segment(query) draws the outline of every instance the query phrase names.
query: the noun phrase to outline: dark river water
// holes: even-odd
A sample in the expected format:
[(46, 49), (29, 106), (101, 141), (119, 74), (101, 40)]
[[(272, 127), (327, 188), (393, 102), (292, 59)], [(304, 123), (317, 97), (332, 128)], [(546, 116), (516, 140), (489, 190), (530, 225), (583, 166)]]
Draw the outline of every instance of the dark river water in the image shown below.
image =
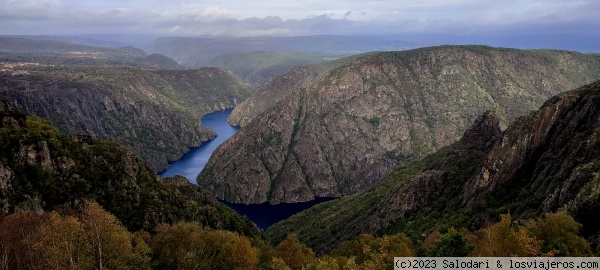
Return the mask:
[[(201, 120), (202, 125), (211, 129), (217, 133), (217, 137), (210, 141), (204, 143), (198, 147), (190, 148), (189, 152), (182, 156), (179, 160), (171, 162), (169, 167), (164, 171), (160, 173), (160, 177), (166, 177), (178, 175), (184, 176), (191, 182), (196, 184), (196, 178), (207, 163), (212, 153), (218, 146), (236, 133), (240, 128), (230, 126), (226, 121), (232, 110), (232, 108), (205, 115)], [(274, 205), (267, 203), (250, 205), (223, 203), (233, 209), (240, 214), (244, 215), (257, 224), (259, 228), (266, 229), (271, 225), (305, 209), (310, 208), (316, 204), (332, 199), (330, 198), (319, 198), (313, 201), (298, 203), (290, 203)]]

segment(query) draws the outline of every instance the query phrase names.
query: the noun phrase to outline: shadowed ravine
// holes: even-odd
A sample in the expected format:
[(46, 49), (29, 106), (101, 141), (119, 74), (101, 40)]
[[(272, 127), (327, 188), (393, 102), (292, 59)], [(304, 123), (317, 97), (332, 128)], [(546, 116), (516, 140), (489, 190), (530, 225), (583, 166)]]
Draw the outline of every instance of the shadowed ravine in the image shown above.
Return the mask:
[[(168, 177), (178, 175), (184, 176), (192, 183), (197, 184), (196, 179), (199, 174), (207, 163), (212, 153), (218, 146), (236, 133), (239, 129), (239, 127), (230, 126), (226, 120), (231, 113), (232, 109), (227, 109), (205, 115), (201, 120), (203, 126), (211, 129), (218, 134), (213, 140), (206, 142), (199, 147), (191, 148), (189, 152), (176, 161), (171, 162), (169, 168), (159, 174), (162, 177)], [(244, 215), (257, 224), (258, 227), (265, 230), (270, 226), (275, 223), (313, 206), (316, 204), (330, 200), (330, 198), (318, 198), (314, 201), (295, 203), (286, 203), (275, 205), (269, 203), (245, 205), (225, 203), (241, 215)]]

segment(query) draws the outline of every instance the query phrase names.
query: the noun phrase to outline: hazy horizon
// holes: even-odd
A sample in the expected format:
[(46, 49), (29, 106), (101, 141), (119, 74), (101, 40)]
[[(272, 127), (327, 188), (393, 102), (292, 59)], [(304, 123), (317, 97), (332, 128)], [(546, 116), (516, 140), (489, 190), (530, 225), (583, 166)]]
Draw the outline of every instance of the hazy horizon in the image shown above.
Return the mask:
[(329, 35), (348, 36), (377, 36), (433, 44), (469, 43), (522, 48), (557, 48), (587, 51), (600, 51), (600, 2), (591, 0), (574, 1), (542, 0), (492, 2), (475, 0), (409, 0), (405, 1), (375, 0), (368, 1), (346, 0), (319, 1), (310, 0), (256, 1), (249, 2), (238, 0), (226, 1), (218, 0), (188, 1), (184, 0), (168, 1), (146, 0), (117, 1), (33, 0), (0, 0), (0, 35), (60, 35), (98, 37), (125, 42), (138, 46), (157, 37), (182, 36), (220, 36), (243, 37)]

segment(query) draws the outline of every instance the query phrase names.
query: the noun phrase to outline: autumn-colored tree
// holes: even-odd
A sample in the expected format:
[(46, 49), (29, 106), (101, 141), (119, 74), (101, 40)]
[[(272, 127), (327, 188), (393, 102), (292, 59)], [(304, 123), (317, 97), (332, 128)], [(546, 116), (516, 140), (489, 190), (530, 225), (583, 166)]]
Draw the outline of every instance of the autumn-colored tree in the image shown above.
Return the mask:
[(366, 260), (368, 260), (368, 254), (365, 254), (365, 246), (369, 248), (367, 249), (371, 252), (374, 248), (378, 250), (380, 239), (378, 239), (374, 236), (369, 234), (363, 234), (359, 235), (358, 239), (354, 240), (345, 241), (339, 244), (330, 254), (333, 256), (341, 256), (349, 258), (353, 258), (357, 263), (361, 263)]
[(85, 234), (90, 245), (94, 256), (94, 264), (97, 269), (126, 269), (137, 268), (146, 269), (150, 268), (149, 259), (150, 250), (142, 238), (134, 238), (114, 215), (110, 214), (95, 202), (85, 201), (82, 209), (81, 220), (85, 230)]
[(284, 260), (278, 257), (273, 257), (267, 269), (272, 270), (291, 270), (291, 268), (286, 264)]
[(442, 234), (437, 230), (436, 230), (427, 235), (427, 236), (423, 242), (422, 247), (423, 245), (423, 248), (427, 249), (431, 248), (434, 244), (442, 238)]
[(360, 252), (360, 246), (357, 240), (348, 240), (342, 242), (330, 252), (330, 256), (342, 257), (351, 258), (349, 257), (357, 256)]
[(40, 269), (40, 264), (41, 256), (33, 250), (33, 244), (39, 240), (38, 228), (48, 220), (49, 215), (31, 211), (22, 211), (0, 218), (0, 270), (17, 269)]
[(168, 225), (162, 224), (157, 227), (157, 233), (151, 240), (150, 245), (153, 251), (153, 263), (156, 268), (163, 269), (177, 269), (179, 264), (180, 265), (184, 263), (186, 254), (194, 249), (202, 247), (201, 226), (197, 223), (182, 223), (184, 222), (173, 225)]
[(165, 269), (255, 269), (258, 263), (258, 250), (252, 246), (249, 239), (232, 232), (213, 230), (204, 230), (196, 223), (179, 223), (172, 226), (163, 225), (158, 228), (157, 233), (150, 243), (154, 250), (155, 267)]
[[(151, 257), (152, 251), (148, 245), (146, 239), (146, 235), (137, 232), (132, 235), (131, 243), (132, 245), (132, 251), (129, 257), (127, 264), (129, 269), (136, 270), (151, 269)], [(149, 236), (147, 232), (145, 233)]]
[(389, 244), (384, 248), (380, 250), (384, 252), (391, 256), (393, 261), (393, 257), (410, 257), (415, 256), (414, 248), (411, 240), (403, 234), (399, 233), (394, 235), (386, 236), (382, 237), (382, 241), (387, 240)]
[(269, 242), (264, 240), (259, 237), (256, 236), (250, 239), (252, 246), (256, 248), (258, 252), (259, 256), (259, 260), (258, 269), (269, 269), (269, 268), (272, 263), (272, 261), (275, 256), (275, 251), (273, 247)]
[(371, 241), (361, 244), (362, 252), (358, 257), (361, 261), (357, 260), (361, 269), (393, 269), (393, 257), (410, 257), (415, 256), (415, 254), (412, 243), (405, 235), (401, 233), (389, 236), (384, 236), (380, 238), (375, 238)]
[(476, 245), (471, 255), (476, 256), (493, 256), (498, 257), (519, 256), (524, 257), (541, 255), (540, 241), (530, 236), (528, 231), (525, 227), (515, 226), (511, 226), (511, 218), (510, 214), (503, 214), (499, 223), (487, 227), (478, 231)]
[(414, 248), (411, 241), (403, 234), (399, 234), (378, 238), (368, 234), (364, 234), (359, 236), (357, 240), (347, 241), (343, 242), (331, 252), (331, 256), (338, 256), (348, 258), (343, 264), (338, 262), (338, 265), (346, 265), (343, 267), (358, 267), (362, 269), (384, 269), (392, 267), (393, 263), (393, 257), (406, 257), (415, 256)]
[(473, 247), (476, 245), (478, 238), (476, 234), (465, 228), (462, 228), (460, 232), (463, 237), (466, 241), (467, 245), (469, 245)]
[(284, 260), (284, 261), (290, 268), (294, 270), (301, 269), (306, 266), (314, 262), (316, 258), (314, 252), (308, 247), (304, 244), (298, 241), (296, 234), (289, 234), (286, 239), (277, 245), (275, 249), (276, 253), (276, 256)]
[(582, 225), (576, 222), (572, 217), (565, 213), (546, 213), (543, 218), (538, 218), (537, 220), (528, 222), (527, 227), (536, 238), (542, 241), (542, 252), (549, 253), (556, 253), (557, 256), (587, 256), (591, 255), (591, 248), (588, 242), (582, 237), (578, 235), (579, 230), (581, 229)]
[(258, 250), (252, 246), (248, 238), (244, 237), (232, 232), (224, 231), (204, 230), (205, 247), (207, 247), (207, 252), (199, 252), (195, 254), (199, 255), (195, 259), (203, 266), (197, 269), (255, 269), (258, 262)]
[(324, 257), (319, 257), (314, 264), (307, 267), (307, 269), (314, 270), (340, 270), (344, 269), (344, 264), (340, 265), (339, 261), (332, 257), (328, 256), (322, 256)]
[(50, 219), (39, 228), (39, 240), (33, 245), (34, 251), (40, 254), (44, 259), (41, 264), (43, 269), (91, 269), (93, 266), (93, 254), (90, 244), (86, 239), (84, 229), (81, 223), (73, 216), (62, 217), (54, 211), (50, 215)]

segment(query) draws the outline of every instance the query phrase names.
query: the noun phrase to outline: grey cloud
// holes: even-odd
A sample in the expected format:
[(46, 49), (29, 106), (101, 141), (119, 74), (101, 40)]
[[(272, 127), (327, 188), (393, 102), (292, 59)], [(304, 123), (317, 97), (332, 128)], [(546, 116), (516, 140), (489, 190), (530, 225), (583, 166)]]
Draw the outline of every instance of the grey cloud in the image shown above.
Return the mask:
[[(232, 6), (219, 7), (215, 1), (193, 2), (193, 7), (186, 10), (171, 9), (179, 6), (188, 7), (188, 2), (173, 2), (153, 1), (151, 6), (140, 0), (128, 1), (92, 2), (98, 5), (112, 7), (95, 9), (83, 8), (79, 1), (67, 0), (47, 0), (41, 1), (21, 0), (4, 6), (0, 11), (0, 34), (86, 34), (100, 33), (171, 35), (230, 35), (237, 36), (260, 35), (367, 34), (434, 33), (470, 34), (503, 31), (522, 33), (530, 31), (553, 32), (557, 31), (600, 34), (595, 26), (600, 25), (600, 1), (590, 0), (570, 3), (560, 0), (532, 0), (526, 3), (519, 1), (507, 1), (502, 7), (494, 1), (457, 0), (451, 1), (432, 0), (408, 1), (408, 5), (402, 5), (397, 1), (376, 1), (376, 4), (365, 1), (335, 1), (340, 11), (336, 18), (323, 8), (334, 4), (320, 5), (314, 0), (307, 4), (315, 6), (315, 12), (322, 8), (321, 15), (292, 19), (274, 15), (248, 18), (229, 16), (218, 16), (206, 10), (217, 11), (224, 10)], [(353, 20), (352, 14), (363, 14), (362, 22)], [(277, 6), (285, 8), (285, 1), (281, 1)], [(266, 4), (259, 1), (257, 5)]]

